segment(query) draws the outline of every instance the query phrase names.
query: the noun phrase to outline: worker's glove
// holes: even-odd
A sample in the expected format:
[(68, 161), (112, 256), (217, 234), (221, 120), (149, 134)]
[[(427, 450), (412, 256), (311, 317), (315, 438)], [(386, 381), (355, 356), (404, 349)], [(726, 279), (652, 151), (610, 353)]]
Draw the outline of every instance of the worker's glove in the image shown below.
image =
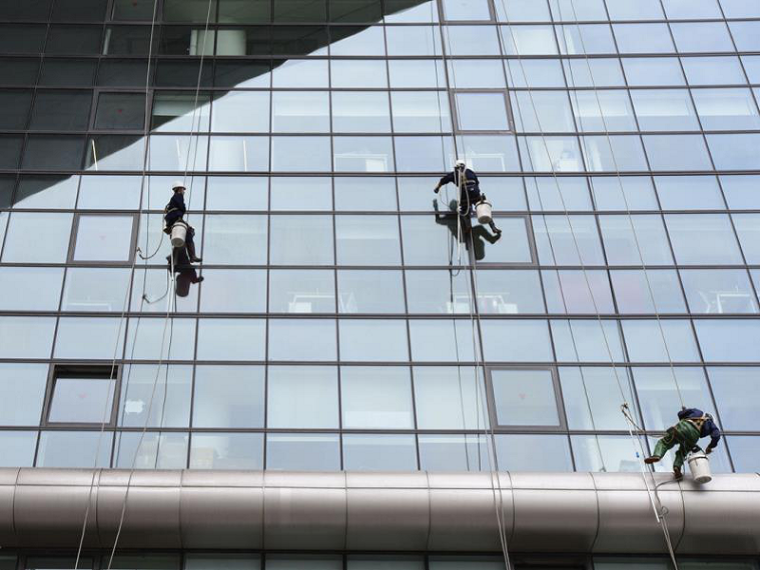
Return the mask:
[(707, 455), (711, 454), (714, 448), (711, 447), (707, 447), (705, 450), (705, 454)]
[(434, 193), (438, 193), (440, 189), (440, 186), (436, 186), (434, 189)]

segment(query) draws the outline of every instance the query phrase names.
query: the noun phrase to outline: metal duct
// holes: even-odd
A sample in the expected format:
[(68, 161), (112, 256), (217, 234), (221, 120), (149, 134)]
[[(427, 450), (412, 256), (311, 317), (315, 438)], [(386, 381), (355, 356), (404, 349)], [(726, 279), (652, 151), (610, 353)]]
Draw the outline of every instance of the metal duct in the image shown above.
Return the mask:
[[(488, 473), (375, 473), (341, 472), (327, 473), (199, 471), (135, 471), (129, 491), (125, 521), (119, 548), (448, 551), (499, 552), (495, 505), (503, 512), (510, 550), (517, 552), (614, 553), (665, 553), (664, 541), (640, 473), (500, 473), (501, 495), (493, 490)], [(112, 470), (0, 469), (0, 547), (76, 548), (93, 475), (98, 485), (93, 491), (85, 545), (90, 548), (112, 547), (130, 472)], [(668, 509), (667, 521), (676, 550), (682, 554), (760, 554), (760, 479), (757, 474), (716, 475), (711, 483), (700, 487), (689, 481), (678, 484), (668, 475), (655, 475), (663, 505)]]

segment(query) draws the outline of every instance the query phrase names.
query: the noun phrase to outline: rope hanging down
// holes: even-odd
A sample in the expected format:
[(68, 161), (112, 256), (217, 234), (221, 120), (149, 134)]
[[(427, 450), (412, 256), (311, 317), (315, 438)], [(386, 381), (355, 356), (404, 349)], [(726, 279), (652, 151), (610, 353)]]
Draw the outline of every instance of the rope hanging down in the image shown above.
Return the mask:
[[(477, 292), (476, 283), (471, 282), (468, 297), (468, 307), (472, 334), (473, 356), (475, 360), (474, 377), (477, 395), (478, 424), (482, 407), (485, 424), (484, 435), (488, 443), (489, 459), (489, 478), (502, 553), (506, 570), (513, 570), (509, 554), (508, 542), (504, 517), (504, 508), (503, 489), (500, 480), (494, 428), (491, 421), (486, 420), (487, 397), (479, 375), (482, 369), (482, 378), (485, 378), (485, 360), (478, 339), (478, 329), (475, 318), (479, 316), (477, 306)], [(443, 29), (440, 16), (437, 20), (442, 43), (442, 60), (446, 82), (447, 93), (453, 94), (454, 109), (458, 111), (458, 102), (455, 95), (457, 82), (455, 66), (449, 67), (446, 53), (451, 51), (450, 39)], [(464, 243), (461, 210), (463, 176), (459, 176), (457, 183), (456, 217), (457, 223), (458, 265), (461, 265), (461, 248)], [(452, 125), (452, 138), (455, 157), (459, 157), (457, 137)], [(459, 358), (458, 339), (456, 332), (456, 319), (454, 319), (455, 341), (457, 345), (457, 358), (458, 370), (461, 369)], [(471, 257), (469, 265), (471, 278), (474, 263)], [(467, 212), (470, 210), (469, 196), (466, 192)], [(479, 458), (480, 456), (480, 437), (476, 442)], [(453, 298), (453, 267), (449, 266), (452, 277), (452, 300)], [(470, 228), (471, 256), (474, 249)], [(442, 149), (445, 165), (445, 154)], [(451, 78), (448, 76), (451, 69)], [(466, 456), (469, 464), (469, 455)]]
[[(627, 401), (619, 376), (610, 345), (605, 333), (600, 313), (580, 250), (571, 219), (559, 183), (553, 161), (551, 159), (551, 155), (533, 96), (532, 91), (530, 90), (520, 52), (515, 39), (514, 33), (509, 22), (509, 14), (506, 0), (502, 0), (504, 8), (505, 15), (519, 65), (520, 65), (525, 82), (539, 129), (541, 140), (543, 144), (547, 159), (550, 164), (558, 195), (563, 207), (564, 212), (569, 226), (578, 257), (601, 330), (604, 341), (614, 373), (623, 401), (621, 408), (628, 424), (629, 435), (634, 445), (634, 449), (640, 461), (645, 454), (641, 439), (634, 436), (633, 431), (635, 424), (630, 424), (630, 407)], [(663, 519), (667, 511), (663, 508), (655, 487), (653, 497), (648, 482), (644, 473), (645, 468), (642, 461), (642, 472), (644, 479), (656, 517), (662, 528), (671, 558), (677, 570), (677, 564), (673, 550), (668, 528)], [(637, 442), (642, 452), (640, 456), (636, 448)], [(629, 377), (629, 389), (633, 395), (630, 376)], [(655, 499), (660, 506), (659, 509), (655, 503)], [(548, 227), (547, 228), (547, 234), (550, 238)], [(588, 63), (588, 56), (586, 55), (587, 65)], [(560, 288), (562, 287), (561, 281), (559, 282)], [(584, 384), (584, 390), (586, 390), (585, 382)]]
[[(167, 360), (171, 350), (173, 331), (173, 323), (171, 319), (172, 299), (176, 308), (176, 293), (168, 299), (158, 363), (145, 420), (132, 462), (117, 530), (107, 569), (111, 569), (126, 514), (127, 501), (139, 451), (145, 436), (150, 418), (163, 359), (167, 328), (169, 328), (169, 336)], [(145, 89), (145, 115), (146, 125), (144, 131), (145, 146), (141, 176), (141, 195), (146, 196), (145, 185), (149, 153), (150, 107), (149, 95), (150, 91), (150, 76), (158, 0), (154, 0), (149, 42)], [(140, 246), (136, 248), (129, 274), (131, 279), (134, 274), (138, 256), (145, 261), (139, 313), (142, 314), (145, 303), (154, 303), (167, 296), (170, 286), (174, 286), (174, 256), (170, 254), (170, 281), (167, 285), (167, 291), (158, 299), (150, 301), (146, 295), (148, 266), (147, 262), (158, 253), (163, 242), (163, 230), (158, 246), (152, 254), (144, 256)], [(94, 489), (99, 486), (99, 479), (94, 469), (89, 489), (80, 539), (78, 546), (74, 569), (77, 570), (84, 542)], [(113, 381), (120, 341), (127, 310), (131, 288), (128, 285), (119, 323), (111, 367), (110, 380)], [(197, 104), (201, 75), (213, 0), (209, 0), (195, 101)], [(145, 251), (149, 251), (150, 227), (150, 184), (148, 184), (147, 198), (142, 201), (140, 213), (146, 212), (146, 238)], [(108, 414), (108, 402), (106, 402), (103, 415), (95, 455), (95, 467), (96, 469)], [(138, 315), (132, 350), (134, 355), (140, 320)], [(186, 177), (191, 144), (188, 144), (188, 155), (185, 172)], [(166, 381), (168, 384), (168, 364), (166, 369)], [(163, 405), (166, 406), (166, 390)], [(193, 137), (192, 129), (189, 137)], [(158, 449), (156, 459), (158, 462)]]

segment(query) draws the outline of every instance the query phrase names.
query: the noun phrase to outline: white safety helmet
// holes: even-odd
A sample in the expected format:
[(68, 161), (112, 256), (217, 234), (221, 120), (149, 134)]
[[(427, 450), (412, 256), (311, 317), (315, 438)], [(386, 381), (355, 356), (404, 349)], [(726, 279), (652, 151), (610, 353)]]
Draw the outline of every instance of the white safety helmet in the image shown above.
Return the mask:
[(175, 180), (172, 184), (172, 190), (175, 191), (179, 188), (185, 188), (185, 184), (180, 180)]
[(464, 160), (458, 159), (455, 163), (455, 168), (458, 169), (464, 169), (466, 166), (466, 164)]

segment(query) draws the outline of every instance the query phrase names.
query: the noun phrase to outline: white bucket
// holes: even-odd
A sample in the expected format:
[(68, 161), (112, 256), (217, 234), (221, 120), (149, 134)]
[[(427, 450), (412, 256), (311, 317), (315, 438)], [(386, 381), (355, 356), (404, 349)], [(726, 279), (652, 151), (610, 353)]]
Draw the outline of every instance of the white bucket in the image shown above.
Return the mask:
[(171, 233), (171, 243), (174, 248), (181, 248), (185, 246), (185, 243), (187, 231), (187, 226), (185, 223), (178, 221), (172, 226)]
[(687, 459), (689, 466), (689, 468), (696, 482), (702, 484), (710, 482), (712, 478), (710, 469), (709, 460), (704, 452), (699, 451), (690, 454)]
[(492, 220), (492, 206), (490, 202), (484, 201), (480, 201), (476, 206), (476, 212), (477, 218), (479, 223), (484, 224), (490, 223)]

